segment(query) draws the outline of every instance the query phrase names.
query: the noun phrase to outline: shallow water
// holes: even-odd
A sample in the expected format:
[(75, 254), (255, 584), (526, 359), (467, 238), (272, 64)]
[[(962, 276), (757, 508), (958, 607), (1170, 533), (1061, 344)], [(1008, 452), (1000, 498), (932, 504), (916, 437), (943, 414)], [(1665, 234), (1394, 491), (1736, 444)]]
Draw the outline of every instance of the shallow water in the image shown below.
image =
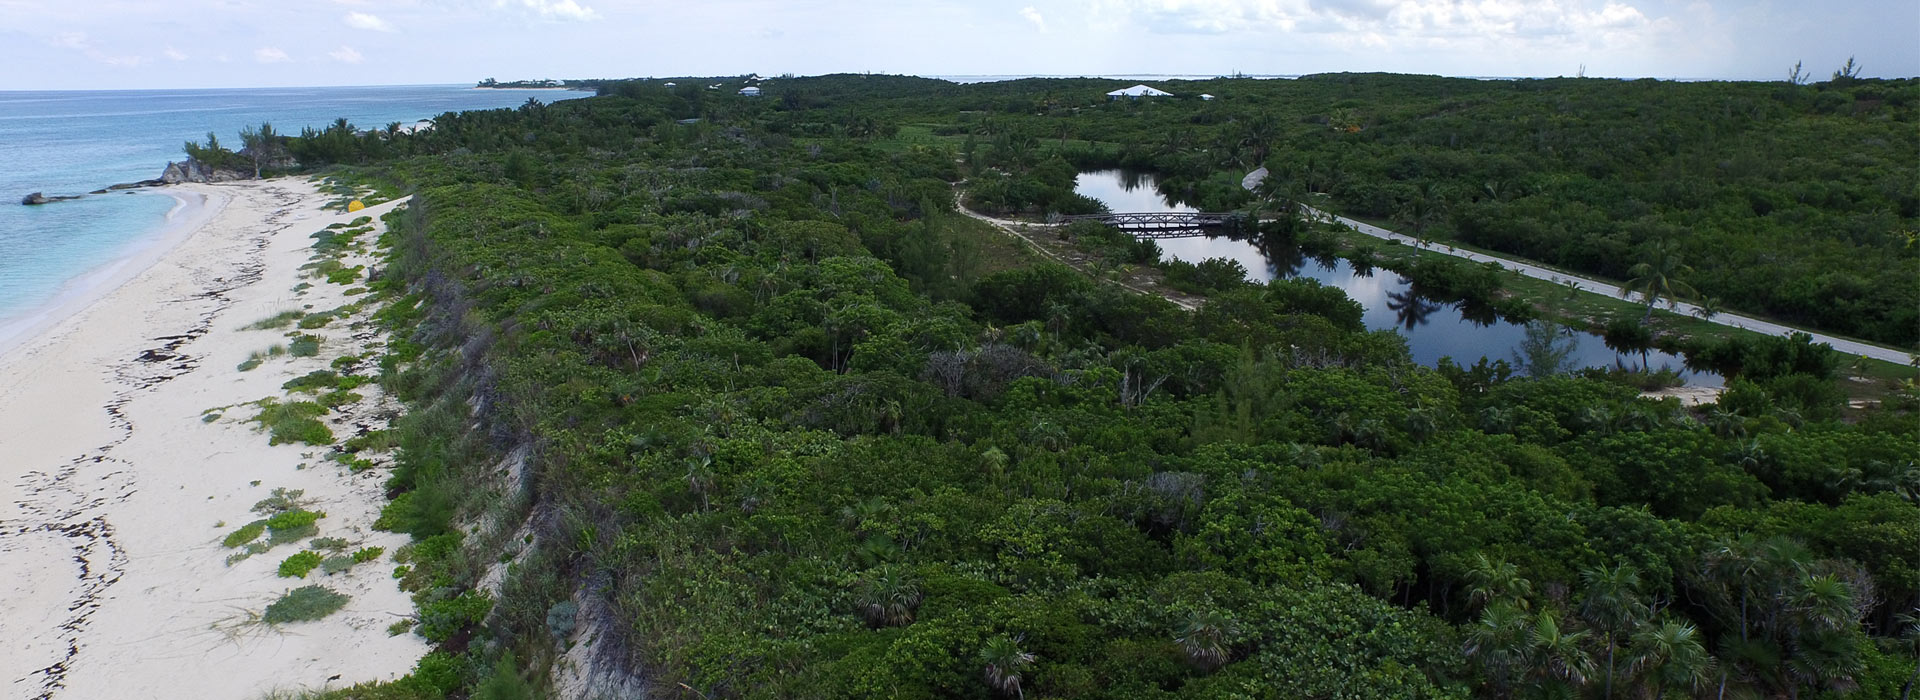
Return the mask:
[[(1413, 360), (1430, 367), (1446, 356), (1458, 364), (1471, 365), (1482, 359), (1513, 361), (1526, 333), (1526, 327), (1500, 318), (1489, 310), (1475, 310), (1458, 303), (1433, 300), (1413, 293), (1411, 281), (1389, 270), (1379, 269), (1363, 274), (1341, 259), (1318, 260), (1290, 246), (1266, 245), (1217, 235), (1157, 240), (1164, 257), (1195, 263), (1216, 257), (1239, 261), (1253, 281), (1306, 277), (1340, 289), (1364, 307), (1364, 325), (1371, 330), (1394, 330), (1406, 338)], [(1075, 192), (1102, 201), (1114, 212), (1196, 211), (1192, 207), (1170, 201), (1155, 190), (1153, 176), (1114, 170), (1081, 172)], [(1620, 353), (1608, 348), (1599, 335), (1576, 331), (1570, 336), (1575, 348), (1568, 360), (1574, 367), (1669, 367), (1679, 372), (1689, 385), (1717, 387), (1724, 381), (1717, 374), (1687, 370), (1681, 357), (1660, 351)]]
[(383, 127), (390, 122), (410, 123), (451, 111), (519, 106), (531, 97), (546, 103), (591, 93), (517, 90), (478, 90), (465, 86), (374, 87), (124, 91), (0, 91), (0, 205), (0, 323), (51, 302), (72, 281), (106, 265), (157, 234), (176, 199), (152, 192), (120, 192), (34, 207), (18, 206), (19, 199), (31, 192), (59, 195), (81, 194), (114, 184), (157, 178), (168, 161), (184, 159), (182, 145), (214, 131), (228, 148), (239, 147), (239, 129), (270, 121), (279, 132), (297, 134), (304, 127), (322, 128), (341, 116), (361, 128)]

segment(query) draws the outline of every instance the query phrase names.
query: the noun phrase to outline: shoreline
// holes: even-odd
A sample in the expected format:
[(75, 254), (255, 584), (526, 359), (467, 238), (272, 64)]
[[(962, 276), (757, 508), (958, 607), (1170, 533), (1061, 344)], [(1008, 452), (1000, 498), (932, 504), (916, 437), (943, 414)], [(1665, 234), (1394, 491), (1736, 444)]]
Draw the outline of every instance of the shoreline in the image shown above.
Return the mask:
[(0, 364), (10, 354), (91, 305), (143, 272), (184, 242), (223, 210), (229, 198), (220, 193), (187, 189), (180, 186), (153, 188), (176, 201), (158, 225), (137, 240), (129, 242), (107, 262), (64, 281), (54, 295), (45, 301), (0, 318)]
[[(364, 451), (353, 469), (331, 457), (334, 444), (274, 444), (253, 420), (265, 401), (310, 401), (281, 385), (329, 366), (344, 372), (379, 352), (385, 336), (367, 320), (374, 304), (358, 304), (359, 278), (331, 281), (305, 268), (315, 259), (313, 232), (383, 213), (403, 204), (395, 201), (350, 214), (321, 208), (333, 198), (307, 179), (285, 179), (171, 188), (180, 215), (166, 235), (79, 286), (88, 293), (62, 300), (63, 317), (36, 320), (39, 329), (0, 354), (0, 478), (0, 586), (1, 615), (0, 698), (255, 697), (278, 689), (335, 687), (402, 676), (428, 648), (417, 635), (388, 635), (388, 625), (413, 615), (412, 603), (392, 579), (393, 553), (408, 543), (406, 536), (372, 530), (384, 499), (386, 456)], [(318, 419), (340, 440), (384, 428), (399, 409), (375, 384), (359, 387)], [(313, 531), (241, 547), (222, 542), (251, 522), (263, 522), (261, 504), (298, 492), (296, 507), (326, 514)], [(318, 620), (269, 625), (263, 611), (291, 590), (313, 584), (350, 596), (342, 609)], [(278, 576), (282, 560), (299, 552), (374, 552), (368, 560), (291, 577)], [(337, 312), (328, 322), (314, 327), (257, 329), (256, 321), (290, 310)], [(310, 337), (318, 350), (298, 356), (281, 353), (245, 372), (236, 366), (294, 334)], [(377, 252), (357, 246), (337, 256), (347, 267), (377, 263)]]

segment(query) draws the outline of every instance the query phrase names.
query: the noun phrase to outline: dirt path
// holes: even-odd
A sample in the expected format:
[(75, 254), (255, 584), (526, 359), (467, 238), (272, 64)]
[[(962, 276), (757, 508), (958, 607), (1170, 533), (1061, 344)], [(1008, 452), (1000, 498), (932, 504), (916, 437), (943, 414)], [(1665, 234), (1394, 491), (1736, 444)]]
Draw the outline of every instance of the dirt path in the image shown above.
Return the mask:
[(971, 210), (962, 203), (956, 193), (955, 209), (970, 217), (989, 224), (1003, 232), (1020, 240), (1033, 250), (1050, 260), (1087, 273), (1100, 281), (1116, 285), (1136, 293), (1160, 296), (1184, 310), (1192, 311), (1198, 308), (1200, 300), (1171, 290), (1152, 290), (1117, 280), (1102, 278), (1087, 271), (1085, 258), (1072, 258), (1054, 251), (1030, 235), (1028, 229), (1035, 228), (1045, 231), (1053, 229), (1052, 224), (1035, 224), (991, 217)]

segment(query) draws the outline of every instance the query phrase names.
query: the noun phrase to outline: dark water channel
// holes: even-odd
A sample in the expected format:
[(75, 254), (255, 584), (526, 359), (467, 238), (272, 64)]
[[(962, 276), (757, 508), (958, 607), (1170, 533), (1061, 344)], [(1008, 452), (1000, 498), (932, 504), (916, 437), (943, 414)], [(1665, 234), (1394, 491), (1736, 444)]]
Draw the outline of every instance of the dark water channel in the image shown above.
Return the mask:
[[(1316, 259), (1285, 243), (1262, 243), (1223, 236), (1198, 236), (1158, 240), (1163, 256), (1193, 263), (1216, 257), (1239, 261), (1253, 281), (1293, 278), (1311, 279), (1339, 288), (1364, 307), (1364, 324), (1371, 330), (1393, 329), (1406, 338), (1413, 360), (1430, 367), (1443, 357), (1451, 357), (1457, 364), (1472, 365), (1480, 359), (1513, 361), (1526, 335), (1526, 326), (1502, 319), (1487, 309), (1472, 309), (1463, 304), (1430, 299), (1415, 293), (1409, 280), (1383, 267), (1363, 274), (1343, 259)], [(1196, 209), (1167, 199), (1156, 190), (1153, 176), (1113, 170), (1081, 172), (1076, 184), (1076, 192), (1103, 202), (1113, 212), (1190, 212)], [(1568, 360), (1571, 367), (1628, 367), (1673, 368), (1692, 386), (1720, 387), (1724, 379), (1714, 373), (1686, 370), (1682, 357), (1658, 351), (1622, 353), (1609, 349), (1599, 335), (1575, 331), (1569, 339), (1575, 346)]]

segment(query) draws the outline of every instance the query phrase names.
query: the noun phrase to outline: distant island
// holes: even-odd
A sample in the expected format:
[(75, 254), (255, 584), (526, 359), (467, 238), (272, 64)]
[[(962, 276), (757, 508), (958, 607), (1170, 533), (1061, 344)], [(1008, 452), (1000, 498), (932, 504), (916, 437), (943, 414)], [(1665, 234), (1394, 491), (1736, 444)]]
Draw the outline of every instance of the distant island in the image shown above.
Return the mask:
[(597, 90), (603, 81), (599, 80), (557, 80), (549, 79), (509, 81), (505, 82), (498, 81), (493, 78), (487, 78), (476, 83), (476, 88), (495, 89), (560, 89), (583, 90)]

